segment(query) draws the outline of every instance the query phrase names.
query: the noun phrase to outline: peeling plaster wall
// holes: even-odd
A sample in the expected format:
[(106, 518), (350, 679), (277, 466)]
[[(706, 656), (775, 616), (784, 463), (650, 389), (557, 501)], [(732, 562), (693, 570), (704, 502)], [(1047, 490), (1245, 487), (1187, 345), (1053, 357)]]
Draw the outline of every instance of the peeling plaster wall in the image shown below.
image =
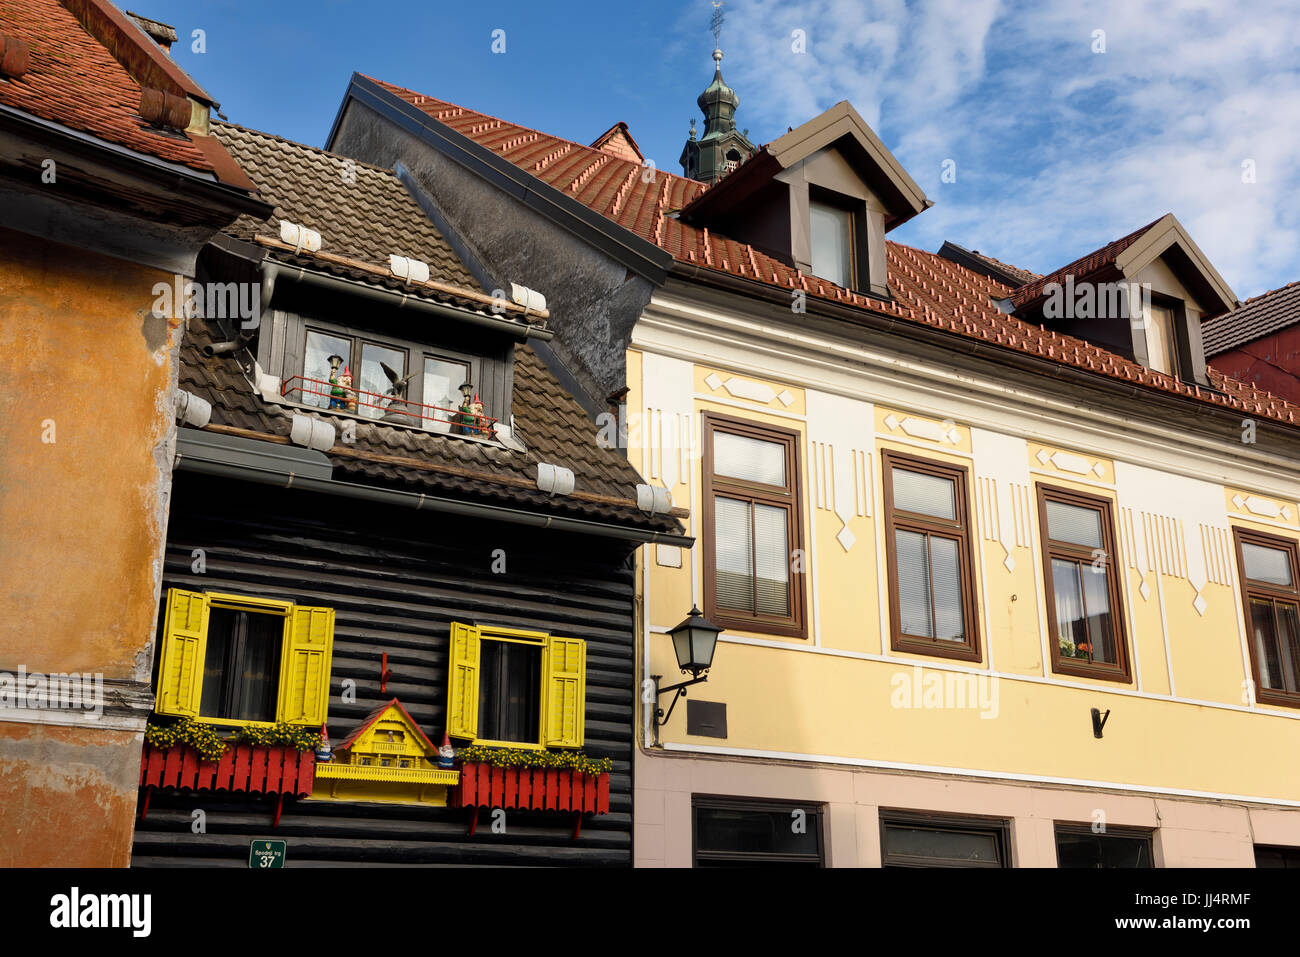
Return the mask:
[(488, 182), (384, 120), (368, 108), (350, 102), (336, 132), (332, 148), (337, 153), (391, 169), (400, 161), (412, 174), (459, 236), (448, 238), (466, 247), (466, 261), (478, 260), (488, 274), (476, 277), (490, 290), (516, 282), (544, 293), (551, 316), (549, 324), (557, 336), (549, 345), (585, 394), (588, 411), (605, 410), (605, 397), (626, 385), (625, 357), (633, 326), (652, 295), (653, 285)]
[[(0, 672), (86, 672), (146, 687), (150, 683), (175, 434), (173, 409), (181, 320), (153, 317), (154, 284), (174, 282), (174, 275), (0, 228), (0, 531)], [(140, 732), (106, 729), (76, 713), (50, 714), (57, 725), (83, 722), (78, 728), (25, 723), (0, 706), (0, 864), (128, 864), (138, 777)], [(44, 835), (45, 847), (29, 847), (18, 837), (36, 828)], [(48, 839), (57, 833), (81, 835), (76, 845)]]
[(140, 770), (142, 733), (0, 722), (0, 867), (51, 866), (76, 867), (128, 867)]

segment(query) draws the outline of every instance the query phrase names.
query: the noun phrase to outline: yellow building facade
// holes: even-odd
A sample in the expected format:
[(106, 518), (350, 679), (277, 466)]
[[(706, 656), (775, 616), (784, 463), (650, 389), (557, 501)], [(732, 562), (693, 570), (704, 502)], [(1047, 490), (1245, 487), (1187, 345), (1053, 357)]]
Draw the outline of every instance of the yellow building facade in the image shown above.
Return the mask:
[[(1281, 554), (1300, 541), (1300, 487), (1294, 467), (1256, 441), (1229, 442), (1150, 413), (1136, 395), (1129, 415), (1083, 404), (1067, 390), (1020, 377), (967, 373), (942, 351), (905, 356), (879, 340), (837, 332), (795, 314), (783, 321), (675, 291), (671, 282), (642, 313), (628, 355), (628, 456), (648, 480), (669, 489), (698, 544), (690, 550), (661, 546), (640, 552), (641, 675), (680, 681), (669, 632), (692, 604), (717, 614), (717, 590), (729, 588), (717, 538), (736, 535), (717, 504), (736, 490), (717, 475), (738, 423), (756, 426), (758, 437), (790, 436), (790, 602), (802, 607), (795, 629), (756, 616), (753, 627), (726, 621), (707, 682), (692, 687), (653, 745), (653, 707), (645, 694), (635, 776), (636, 859), (639, 866), (703, 864), (704, 812), (736, 801), (814, 821), (821, 864), (859, 867), (906, 860), (915, 822), (997, 832), (992, 853), (1002, 865), (1057, 867), (1061, 835), (1138, 835), (1156, 866), (1255, 866), (1256, 848), (1300, 846), (1300, 769), (1289, 758), (1300, 741), (1300, 708), (1261, 701), (1243, 598), (1241, 534), (1258, 533)], [(914, 584), (891, 543), (903, 549), (909, 533), (889, 479), (899, 466), (952, 481), (969, 620), (957, 655), (941, 642), (929, 650), (900, 639), (899, 608)], [(1111, 584), (1115, 672), (1102, 674), (1060, 630), (1062, 588), (1047, 581), (1073, 566), (1043, 519), (1051, 501), (1082, 504), (1104, 533), (1091, 557)], [(1160, 291), (1175, 281), (1155, 267), (1142, 277)], [(941, 555), (932, 551), (929, 572), (941, 578)], [(694, 734), (689, 731), (690, 707), (700, 708)], [(766, 534), (753, 516), (753, 541)]]

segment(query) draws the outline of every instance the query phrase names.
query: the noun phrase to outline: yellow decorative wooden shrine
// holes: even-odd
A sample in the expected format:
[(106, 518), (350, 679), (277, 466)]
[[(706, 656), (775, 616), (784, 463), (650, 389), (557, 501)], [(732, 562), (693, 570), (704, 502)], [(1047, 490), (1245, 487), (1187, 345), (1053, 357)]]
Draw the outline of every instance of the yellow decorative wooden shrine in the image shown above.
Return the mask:
[(459, 772), (436, 767), (438, 751), (398, 700), (394, 699), (370, 714), (335, 750), (333, 761), (315, 765), (315, 788), (310, 800), (325, 800), (446, 806), (447, 787), (459, 783)]

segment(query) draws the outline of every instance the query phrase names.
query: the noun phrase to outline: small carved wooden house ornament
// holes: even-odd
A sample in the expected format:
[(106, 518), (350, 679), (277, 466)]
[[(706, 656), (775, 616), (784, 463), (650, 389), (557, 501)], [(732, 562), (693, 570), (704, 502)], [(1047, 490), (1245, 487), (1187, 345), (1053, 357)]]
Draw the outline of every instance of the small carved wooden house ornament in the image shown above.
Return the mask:
[(333, 762), (317, 764), (313, 799), (443, 806), (447, 803), (447, 787), (459, 783), (459, 772), (437, 768), (438, 750), (395, 697), (373, 712), (334, 749)]

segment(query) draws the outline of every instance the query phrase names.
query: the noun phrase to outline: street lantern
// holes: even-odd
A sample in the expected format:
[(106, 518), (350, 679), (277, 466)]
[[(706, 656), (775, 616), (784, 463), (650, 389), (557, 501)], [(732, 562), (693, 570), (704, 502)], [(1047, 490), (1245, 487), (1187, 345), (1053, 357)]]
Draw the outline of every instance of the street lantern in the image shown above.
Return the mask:
[(717, 636), (723, 630), (704, 617), (694, 604), (688, 617), (669, 633), (673, 641), (675, 652), (680, 670), (684, 674), (689, 672), (694, 679), (711, 667), (716, 646)]
[[(704, 617), (697, 607), (693, 605), (688, 617), (669, 632), (673, 645), (680, 671), (691, 674), (691, 679), (665, 688), (659, 688), (660, 675), (651, 676), (654, 685), (655, 701), (652, 712), (655, 746), (659, 745), (659, 728), (669, 720), (679, 698), (684, 697), (688, 686), (707, 681), (707, 672), (712, 664), (718, 636), (723, 630)], [(670, 692), (676, 692), (666, 713), (658, 703), (661, 696)]]

